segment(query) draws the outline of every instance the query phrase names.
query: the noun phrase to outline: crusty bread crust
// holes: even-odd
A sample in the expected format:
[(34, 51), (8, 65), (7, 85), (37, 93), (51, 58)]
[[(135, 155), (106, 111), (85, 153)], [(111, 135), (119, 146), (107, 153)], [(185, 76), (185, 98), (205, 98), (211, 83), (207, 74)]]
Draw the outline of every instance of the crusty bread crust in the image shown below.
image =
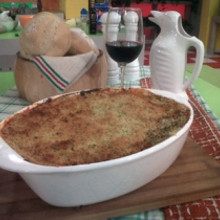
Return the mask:
[(129, 89), (107, 89), (95, 90), (88, 92), (82, 92), (78, 95), (72, 94), (67, 94), (54, 99), (50, 99), (40, 104), (35, 104), (7, 119), (0, 130), (0, 134), (7, 143), (24, 158), (31, 162), (44, 165), (60, 166), (67, 165), (85, 164), (113, 159), (139, 152), (156, 144), (176, 133), (189, 120), (190, 112), (189, 108), (171, 99), (156, 95), (145, 89), (139, 89), (131, 88)]
[(67, 53), (69, 55), (73, 55), (86, 53), (92, 51), (99, 55), (99, 50), (97, 46), (94, 42), (93, 39), (88, 36), (85, 32), (78, 28), (72, 28), (71, 31), (71, 45)]
[(34, 16), (23, 29), (20, 39), (20, 52), (23, 58), (29, 58), (36, 55), (59, 56), (64, 56), (69, 49), (71, 45), (71, 34), (69, 28), (63, 19), (60, 18), (56, 15), (52, 13), (48, 12), (41, 12)]

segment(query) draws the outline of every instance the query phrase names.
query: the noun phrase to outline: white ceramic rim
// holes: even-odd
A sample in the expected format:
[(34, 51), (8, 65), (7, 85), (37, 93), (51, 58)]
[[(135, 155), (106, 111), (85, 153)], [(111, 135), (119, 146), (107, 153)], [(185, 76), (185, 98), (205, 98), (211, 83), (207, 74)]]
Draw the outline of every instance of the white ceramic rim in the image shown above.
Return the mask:
[[(14, 172), (25, 173), (52, 173), (79, 172), (95, 170), (116, 166), (122, 165), (126, 163), (134, 162), (134, 161), (147, 156), (147, 155), (155, 153), (160, 150), (167, 147), (174, 142), (186, 132), (188, 131), (193, 121), (193, 110), (191, 106), (186, 99), (176, 94), (170, 92), (159, 90), (145, 89), (151, 91), (156, 94), (170, 98), (176, 101), (186, 105), (190, 110), (190, 117), (188, 121), (176, 134), (161, 142), (145, 150), (126, 156), (119, 158), (109, 160), (87, 164), (67, 166), (61, 166), (57, 167), (53, 166), (48, 166), (36, 164), (26, 161), (17, 153), (0, 137), (0, 159), (2, 154), (6, 153), (9, 161), (10, 165), (5, 164), (0, 162), (0, 166), (4, 169), (9, 170)], [(47, 98), (35, 103), (31, 106), (34, 106), (39, 103), (45, 102)], [(28, 106), (16, 113), (21, 112), (31, 107)], [(79, 94), (79, 91), (75, 92), (71, 92), (67, 94)], [(52, 97), (53, 99), (63, 95), (63, 94)]]

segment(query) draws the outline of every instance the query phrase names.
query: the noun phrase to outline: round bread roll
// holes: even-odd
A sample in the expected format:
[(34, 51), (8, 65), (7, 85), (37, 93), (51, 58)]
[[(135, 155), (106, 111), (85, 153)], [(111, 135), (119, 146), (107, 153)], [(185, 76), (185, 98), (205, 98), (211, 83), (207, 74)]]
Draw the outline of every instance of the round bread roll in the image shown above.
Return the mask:
[(23, 57), (28, 58), (35, 55), (60, 56), (63, 56), (69, 50), (71, 43), (71, 35), (70, 30), (65, 21), (54, 14), (49, 12), (41, 12), (34, 16), (30, 21), (24, 28), (21, 35), (20, 40), (20, 52)]
[(94, 42), (84, 31), (79, 28), (72, 28), (71, 31), (71, 44), (70, 48), (68, 52), (68, 55), (73, 55), (80, 54), (92, 51), (96, 53), (97, 55), (99, 54), (99, 50), (97, 46)]

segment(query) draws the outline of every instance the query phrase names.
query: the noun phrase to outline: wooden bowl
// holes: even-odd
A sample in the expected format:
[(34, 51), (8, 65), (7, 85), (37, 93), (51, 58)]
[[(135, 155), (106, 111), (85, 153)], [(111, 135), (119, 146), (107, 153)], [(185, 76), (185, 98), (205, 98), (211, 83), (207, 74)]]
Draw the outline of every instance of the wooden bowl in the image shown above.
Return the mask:
[[(22, 57), (18, 51), (15, 63), (14, 71), (14, 75), (17, 88), (20, 96), (32, 103), (41, 99), (55, 95), (60, 94), (49, 81), (41, 72), (32, 61), (31, 61)], [(100, 49), (100, 53), (96, 61), (90, 69), (77, 81), (67, 89), (64, 92), (68, 92), (88, 89), (101, 88), (105, 87), (106, 83), (107, 75), (107, 64), (106, 59), (102, 51)]]

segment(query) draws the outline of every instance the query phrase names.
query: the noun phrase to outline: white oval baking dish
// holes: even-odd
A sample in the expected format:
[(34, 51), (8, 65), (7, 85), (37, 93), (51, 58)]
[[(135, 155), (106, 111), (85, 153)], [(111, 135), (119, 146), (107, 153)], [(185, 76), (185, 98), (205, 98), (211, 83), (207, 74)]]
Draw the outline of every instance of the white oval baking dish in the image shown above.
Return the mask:
[(178, 95), (169, 92), (157, 90), (151, 90), (152, 92), (175, 100), (188, 106), (190, 110), (190, 117), (187, 123), (176, 134), (156, 145), (143, 151), (127, 156), (107, 161), (82, 165), (67, 166), (59, 167), (39, 165), (26, 161), (19, 155), (0, 137), (0, 167), (6, 170), (19, 173), (20, 175), (30, 187), (41, 199), (54, 206), (69, 207), (92, 204), (118, 197), (135, 190), (155, 179), (170, 167), (180, 153), (188, 134), (188, 132), (193, 121), (193, 109), (187, 100)]

